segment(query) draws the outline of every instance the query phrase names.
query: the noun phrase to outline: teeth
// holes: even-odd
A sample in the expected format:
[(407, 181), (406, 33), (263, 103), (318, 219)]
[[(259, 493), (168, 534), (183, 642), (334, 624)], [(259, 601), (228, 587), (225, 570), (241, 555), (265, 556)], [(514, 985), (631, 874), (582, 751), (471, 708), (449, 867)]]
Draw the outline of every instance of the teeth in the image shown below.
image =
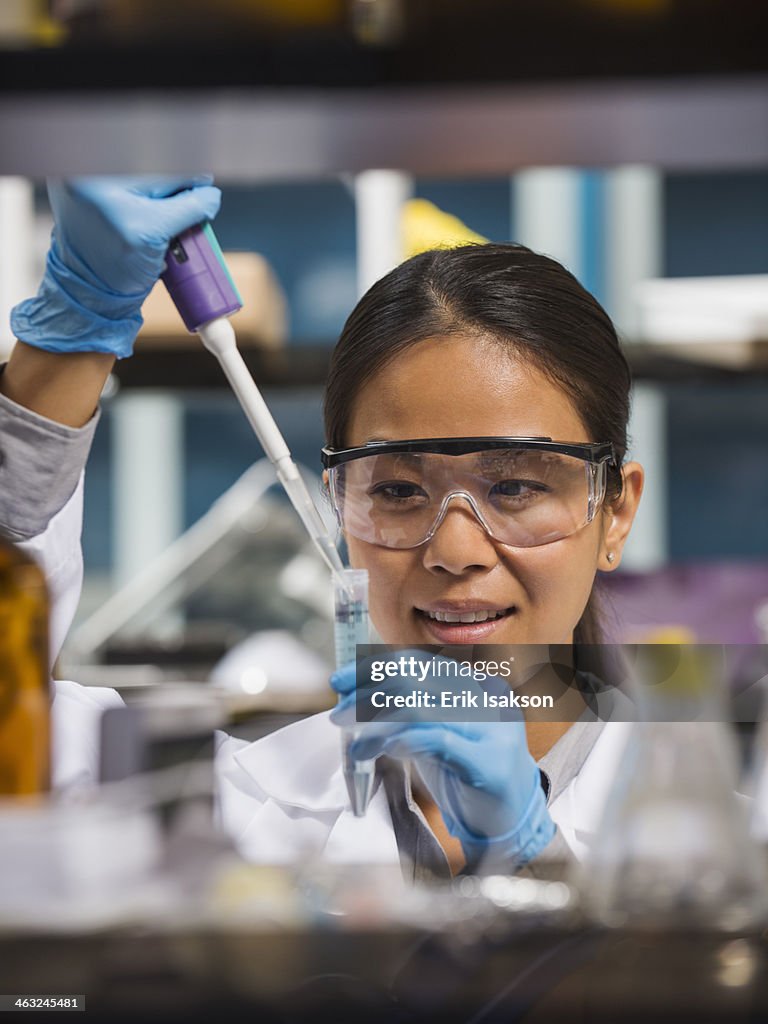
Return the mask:
[(443, 612), (434, 612), (426, 611), (425, 614), (430, 618), (439, 622), (456, 623), (468, 623), (481, 622), (494, 619), (503, 615), (504, 611), (486, 610), (479, 610), (481, 611), (459, 613)]

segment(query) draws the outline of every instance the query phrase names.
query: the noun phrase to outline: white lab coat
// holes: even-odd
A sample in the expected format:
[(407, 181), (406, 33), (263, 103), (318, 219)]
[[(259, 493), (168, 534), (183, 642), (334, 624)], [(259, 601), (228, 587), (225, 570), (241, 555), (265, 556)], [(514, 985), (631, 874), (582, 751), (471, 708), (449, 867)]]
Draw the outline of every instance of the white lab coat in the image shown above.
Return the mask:
[[(309, 856), (320, 856), (333, 862), (398, 863), (398, 851), (384, 787), (375, 792), (367, 817), (358, 820), (351, 814), (341, 768), (339, 732), (326, 713), (304, 719), (251, 744), (219, 733), (216, 756), (218, 800), (222, 824), (246, 859), (264, 863), (286, 863)], [(123, 703), (116, 691), (57, 680), (53, 705), (53, 780), (60, 788), (97, 780), (99, 720), (103, 709)], [(82, 511), (82, 484), (41, 535), (21, 545), (40, 562), (47, 576), (52, 599), (51, 649), (57, 655), (76, 609), (82, 578), (80, 539)], [(570, 848), (579, 856), (595, 828), (630, 725), (608, 722), (581, 769), (549, 809)]]
[[(356, 819), (351, 812), (341, 767), (339, 731), (325, 712), (291, 725), (255, 743), (223, 737), (216, 752), (223, 824), (245, 857), (253, 861), (277, 863), (318, 855), (335, 862), (398, 863), (398, 852), (384, 787), (376, 791), (365, 819)], [(632, 724), (621, 722), (607, 722), (578, 774), (550, 806), (550, 813), (574, 855), (581, 858), (597, 828), (608, 791)]]
[[(99, 725), (102, 712), (107, 708), (122, 705), (121, 697), (112, 689), (97, 687), (84, 687), (72, 682), (56, 680), (54, 684), (54, 699), (52, 705), (52, 781), (55, 788), (61, 789), (96, 781), (98, 777), (99, 753)], [(51, 604), (49, 651), (52, 665), (58, 655), (77, 608), (82, 583), (83, 569), (80, 541), (82, 521), (83, 479), (68, 503), (50, 522), (44, 533), (19, 545), (40, 564), (46, 576)]]

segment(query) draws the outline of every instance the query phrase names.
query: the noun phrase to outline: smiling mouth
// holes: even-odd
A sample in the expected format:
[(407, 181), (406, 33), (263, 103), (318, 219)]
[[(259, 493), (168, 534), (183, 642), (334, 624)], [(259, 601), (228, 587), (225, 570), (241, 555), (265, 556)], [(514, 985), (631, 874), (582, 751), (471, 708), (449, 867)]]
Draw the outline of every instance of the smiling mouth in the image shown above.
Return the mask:
[(416, 613), (430, 621), (442, 624), (469, 624), (493, 622), (511, 615), (515, 610), (514, 605), (506, 609), (500, 610), (492, 609), (460, 612), (436, 611), (428, 611), (416, 608)]

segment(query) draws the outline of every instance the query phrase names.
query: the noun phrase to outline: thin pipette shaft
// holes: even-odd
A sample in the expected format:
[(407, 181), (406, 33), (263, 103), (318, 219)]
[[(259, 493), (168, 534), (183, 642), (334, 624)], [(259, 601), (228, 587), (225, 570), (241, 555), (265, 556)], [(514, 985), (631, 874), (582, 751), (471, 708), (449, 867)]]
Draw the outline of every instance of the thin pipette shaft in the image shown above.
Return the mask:
[(274, 466), (278, 477), (310, 537), (333, 576), (336, 584), (344, 586), (344, 567), (333, 539), (329, 533), (301, 476), (285, 441), (247, 367), (236, 345), (234, 330), (228, 319), (221, 318), (199, 327), (198, 332), (206, 348), (216, 356), (244, 412), (270, 461)]

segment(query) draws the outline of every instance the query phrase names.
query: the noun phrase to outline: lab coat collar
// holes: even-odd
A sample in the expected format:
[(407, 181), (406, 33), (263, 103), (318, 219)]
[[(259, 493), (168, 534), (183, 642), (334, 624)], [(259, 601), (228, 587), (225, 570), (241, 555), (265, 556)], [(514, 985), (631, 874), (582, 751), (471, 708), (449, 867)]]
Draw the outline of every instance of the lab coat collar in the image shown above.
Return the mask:
[(347, 807), (348, 797), (340, 758), (341, 730), (330, 721), (330, 712), (324, 712), (294, 723), (242, 748), (234, 754), (235, 761), (265, 795), (285, 805), (313, 811), (337, 811)]

